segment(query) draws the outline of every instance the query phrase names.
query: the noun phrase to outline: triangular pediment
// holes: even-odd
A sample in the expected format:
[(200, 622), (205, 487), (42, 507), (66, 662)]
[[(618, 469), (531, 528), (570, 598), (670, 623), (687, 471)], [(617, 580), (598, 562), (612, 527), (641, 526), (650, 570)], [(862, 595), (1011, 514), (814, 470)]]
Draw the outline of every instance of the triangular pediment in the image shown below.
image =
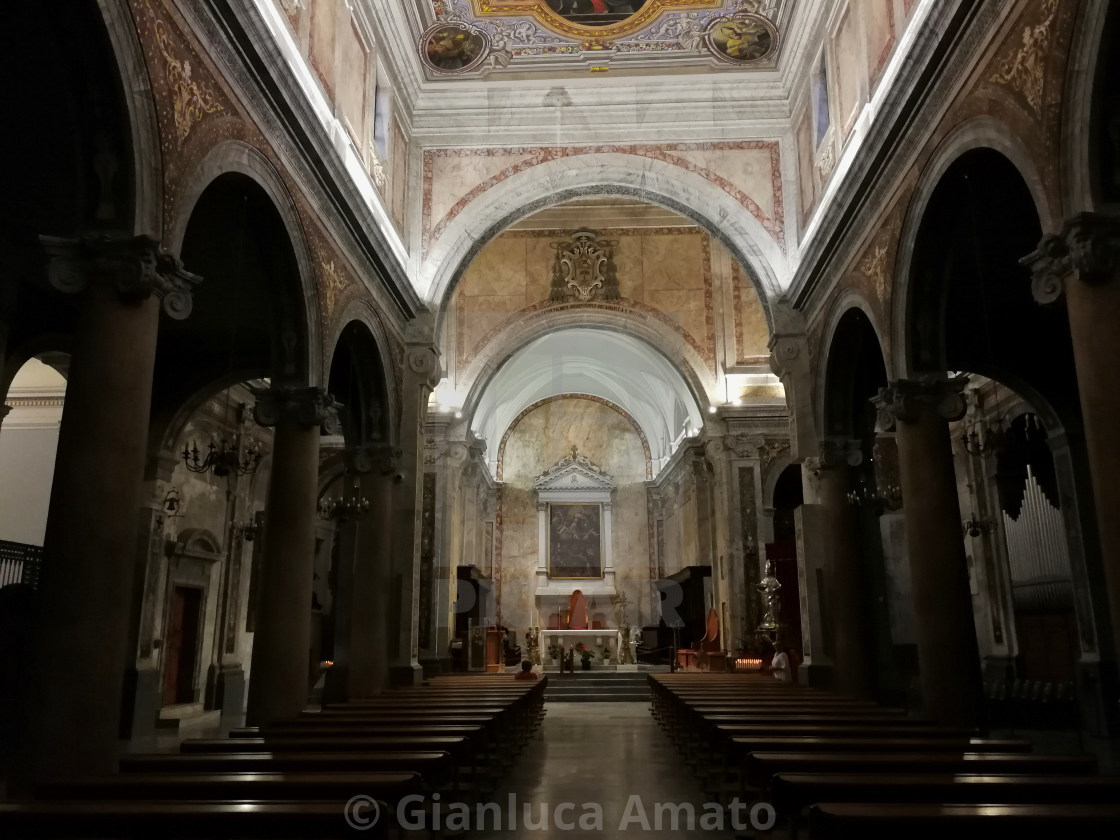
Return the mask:
[(584, 456), (574, 453), (570, 456), (566, 456), (539, 476), (534, 483), (534, 488), (538, 491), (610, 491), (616, 487), (613, 478)]

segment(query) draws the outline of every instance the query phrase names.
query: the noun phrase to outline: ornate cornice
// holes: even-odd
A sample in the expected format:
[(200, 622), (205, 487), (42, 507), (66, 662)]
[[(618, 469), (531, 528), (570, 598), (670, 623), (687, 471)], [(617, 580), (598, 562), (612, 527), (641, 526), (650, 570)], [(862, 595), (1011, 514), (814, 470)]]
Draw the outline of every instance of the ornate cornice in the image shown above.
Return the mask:
[(92, 234), (75, 239), (41, 235), (40, 240), (48, 256), (48, 281), (55, 290), (71, 294), (81, 292), (94, 282), (111, 283), (125, 302), (140, 302), (154, 294), (161, 300), (164, 313), (176, 320), (183, 320), (189, 316), (193, 306), (191, 287), (202, 279), (186, 271), (177, 258), (160, 248), (157, 242), (147, 236), (125, 237), (106, 234)]
[(897, 421), (907, 424), (916, 422), (924, 411), (931, 410), (939, 417), (948, 422), (959, 420), (965, 415), (967, 407), (963, 392), (968, 382), (967, 377), (957, 377), (952, 380), (929, 375), (920, 379), (898, 380), (880, 389), (873, 402), (878, 411), (878, 428), (883, 431), (889, 431), (895, 428)]
[(613, 490), (617, 483), (600, 467), (592, 462), (585, 456), (579, 455), (574, 446), (571, 455), (562, 457), (558, 462), (543, 473), (535, 480), (533, 486), (538, 492), (560, 490), (568, 492), (600, 492), (604, 490)]

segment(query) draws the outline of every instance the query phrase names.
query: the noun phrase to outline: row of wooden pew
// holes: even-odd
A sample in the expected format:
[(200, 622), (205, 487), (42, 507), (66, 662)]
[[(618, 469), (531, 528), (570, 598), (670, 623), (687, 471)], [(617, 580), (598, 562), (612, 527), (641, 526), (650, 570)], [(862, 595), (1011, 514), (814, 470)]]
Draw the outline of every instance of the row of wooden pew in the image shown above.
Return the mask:
[(1120, 829), (1120, 777), (1098, 775), (1094, 755), (1037, 755), (1026, 740), (985, 738), (983, 732), (952, 728), (906, 716), (904, 712), (818, 690), (785, 684), (763, 675), (650, 675), (653, 714), (713, 796), (768, 802), (796, 838), (807, 811), (810, 840), (946, 837), (982, 837), (1027, 826), (1032, 830), (1069, 826), (1093, 836)]
[[(0, 838), (152, 838), (322, 838), (358, 836), (352, 825), (378, 816), (377, 823), (360, 834), (369, 838), (394, 836), (396, 806), (404, 797), (441, 795), (461, 801), (488, 791), (540, 726), (546, 680), (530, 683), (494, 676), (436, 678), (424, 686), (393, 690), (377, 697), (305, 712), (298, 718), (261, 727), (234, 729), (227, 738), (183, 740), (178, 753), (124, 755), (117, 776), (56, 781), (36, 789), (34, 800), (0, 803)], [(361, 806), (347, 814), (346, 804), (361, 796)]]

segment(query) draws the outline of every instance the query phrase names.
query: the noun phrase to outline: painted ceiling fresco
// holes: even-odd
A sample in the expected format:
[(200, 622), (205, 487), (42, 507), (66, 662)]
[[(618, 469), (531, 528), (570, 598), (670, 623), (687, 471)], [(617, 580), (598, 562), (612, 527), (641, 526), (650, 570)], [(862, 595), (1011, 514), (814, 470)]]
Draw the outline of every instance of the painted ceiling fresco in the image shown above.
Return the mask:
[(775, 66), (780, 40), (779, 29), (786, 0), (433, 0), (435, 22), (420, 36), (419, 54), (433, 76), (575, 72), (602, 72), (614, 69), (631, 69), (649, 72), (688, 72), (718, 70), (769, 69)]

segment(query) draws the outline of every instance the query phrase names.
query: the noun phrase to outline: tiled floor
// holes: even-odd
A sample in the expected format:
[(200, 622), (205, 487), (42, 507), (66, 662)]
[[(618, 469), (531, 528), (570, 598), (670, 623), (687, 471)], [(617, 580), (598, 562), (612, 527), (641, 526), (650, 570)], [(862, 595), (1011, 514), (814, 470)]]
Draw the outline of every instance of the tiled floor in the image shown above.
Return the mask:
[[(673, 838), (704, 838), (726, 840), (740, 835), (732, 829), (730, 817), (721, 810), (725, 830), (701, 828), (706, 798), (688, 770), (679, 763), (676, 751), (654, 722), (647, 703), (549, 703), (541, 731), (493, 795), (483, 800), (497, 802), (502, 811), (503, 831), (492, 831), (493, 819), (487, 816), (486, 829), (470, 835), (483, 838), (516, 836), (553, 838), (634, 836), (654, 840)], [(672, 829), (672, 811), (659, 811), (657, 803), (680, 804), (677, 830)], [(601, 830), (587, 829), (595, 823), (596, 810), (582, 803), (597, 803), (601, 808)], [(516, 831), (509, 831), (510, 797), (515, 799)], [(524, 811), (527, 807), (534, 826), (545, 816), (545, 828), (537, 829), (525, 824)], [(695, 813), (694, 830), (687, 830), (687, 804)], [(580, 828), (580, 817), (585, 815), (585, 828)]]

